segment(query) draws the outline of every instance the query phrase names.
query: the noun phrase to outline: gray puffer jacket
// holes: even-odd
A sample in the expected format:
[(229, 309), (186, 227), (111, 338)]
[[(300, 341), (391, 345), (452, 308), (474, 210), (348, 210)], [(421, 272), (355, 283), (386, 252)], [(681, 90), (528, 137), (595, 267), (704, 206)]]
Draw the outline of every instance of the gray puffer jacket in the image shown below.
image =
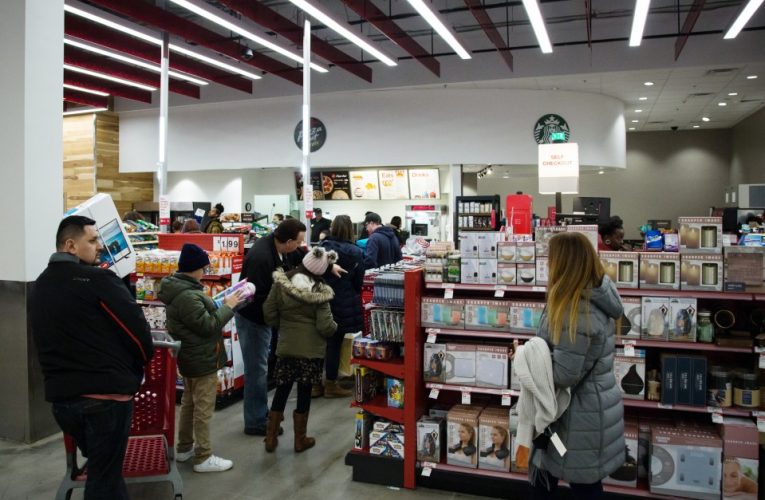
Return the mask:
[(564, 324), (559, 344), (554, 346), (551, 341), (546, 314), (542, 318), (537, 335), (547, 341), (553, 354), (553, 373), (556, 388), (572, 388), (571, 402), (567, 411), (551, 426), (551, 430), (557, 433), (568, 451), (562, 458), (551, 444), (546, 450), (536, 450), (533, 459), (534, 465), (567, 482), (590, 484), (603, 479), (622, 465), (625, 460), (625, 446), (622, 395), (617, 385), (613, 369), (615, 349), (615, 320), (623, 314), (623, 306), (615, 286), (608, 276), (604, 276), (601, 286), (590, 291), (588, 300), (584, 294), (579, 307), (576, 342), (572, 343), (568, 334), (568, 325)]

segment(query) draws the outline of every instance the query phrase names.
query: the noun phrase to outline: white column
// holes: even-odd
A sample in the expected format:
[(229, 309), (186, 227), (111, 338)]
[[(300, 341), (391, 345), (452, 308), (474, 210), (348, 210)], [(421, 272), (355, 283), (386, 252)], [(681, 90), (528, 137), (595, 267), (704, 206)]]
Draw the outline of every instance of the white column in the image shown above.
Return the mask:
[(311, 33), (310, 22), (306, 18), (304, 26), (303, 53), (303, 94), (302, 117), (302, 160), (301, 171), (303, 178), (304, 193), (303, 191), (304, 209), (301, 219), (308, 229), (306, 236), (306, 241), (310, 242), (311, 233), (310, 228), (310, 221), (308, 217), (308, 210), (313, 211), (313, 200), (307, 193), (312, 194), (312, 190), (306, 190), (306, 186), (311, 186), (310, 177), (310, 160), (311, 138), (310, 134), (311, 126), (311, 70), (310, 66), (311, 54)]

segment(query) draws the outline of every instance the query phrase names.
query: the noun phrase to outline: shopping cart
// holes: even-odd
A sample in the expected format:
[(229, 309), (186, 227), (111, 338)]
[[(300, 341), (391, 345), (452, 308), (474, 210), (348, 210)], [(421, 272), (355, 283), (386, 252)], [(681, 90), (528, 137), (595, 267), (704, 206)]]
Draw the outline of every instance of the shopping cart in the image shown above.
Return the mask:
[[(123, 473), (126, 483), (172, 482), (175, 499), (182, 498), (182, 481), (176, 465), (174, 449), (175, 415), (176, 355), (181, 343), (173, 340), (166, 332), (153, 332), (154, 356), (145, 370), (145, 378), (134, 398), (134, 406), (129, 439), (123, 466)], [(87, 475), (87, 462), (81, 468), (77, 462), (77, 445), (73, 437), (65, 434), (64, 441), (66, 452), (67, 471), (56, 495), (56, 500), (69, 500), (74, 488), (84, 488)]]

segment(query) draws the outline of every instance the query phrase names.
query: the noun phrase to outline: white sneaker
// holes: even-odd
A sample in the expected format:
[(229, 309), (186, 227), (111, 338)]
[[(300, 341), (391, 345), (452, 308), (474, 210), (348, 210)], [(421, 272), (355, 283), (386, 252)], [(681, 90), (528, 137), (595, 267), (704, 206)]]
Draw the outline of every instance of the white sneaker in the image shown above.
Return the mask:
[(195, 453), (193, 447), (192, 449), (186, 452), (176, 452), (176, 462), (182, 463), (187, 461), (195, 456)]
[(200, 464), (194, 465), (193, 470), (196, 472), (220, 472), (228, 470), (233, 467), (233, 462), (229, 460), (218, 457), (212, 454), (210, 457)]

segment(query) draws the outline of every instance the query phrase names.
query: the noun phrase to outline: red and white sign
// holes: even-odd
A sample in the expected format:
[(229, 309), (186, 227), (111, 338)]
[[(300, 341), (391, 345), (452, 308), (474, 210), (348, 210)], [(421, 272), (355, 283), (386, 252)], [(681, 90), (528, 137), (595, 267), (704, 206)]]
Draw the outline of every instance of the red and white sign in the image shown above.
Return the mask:
[(159, 196), (159, 208), (160, 226), (170, 226), (170, 203), (169, 199), (165, 196)]

